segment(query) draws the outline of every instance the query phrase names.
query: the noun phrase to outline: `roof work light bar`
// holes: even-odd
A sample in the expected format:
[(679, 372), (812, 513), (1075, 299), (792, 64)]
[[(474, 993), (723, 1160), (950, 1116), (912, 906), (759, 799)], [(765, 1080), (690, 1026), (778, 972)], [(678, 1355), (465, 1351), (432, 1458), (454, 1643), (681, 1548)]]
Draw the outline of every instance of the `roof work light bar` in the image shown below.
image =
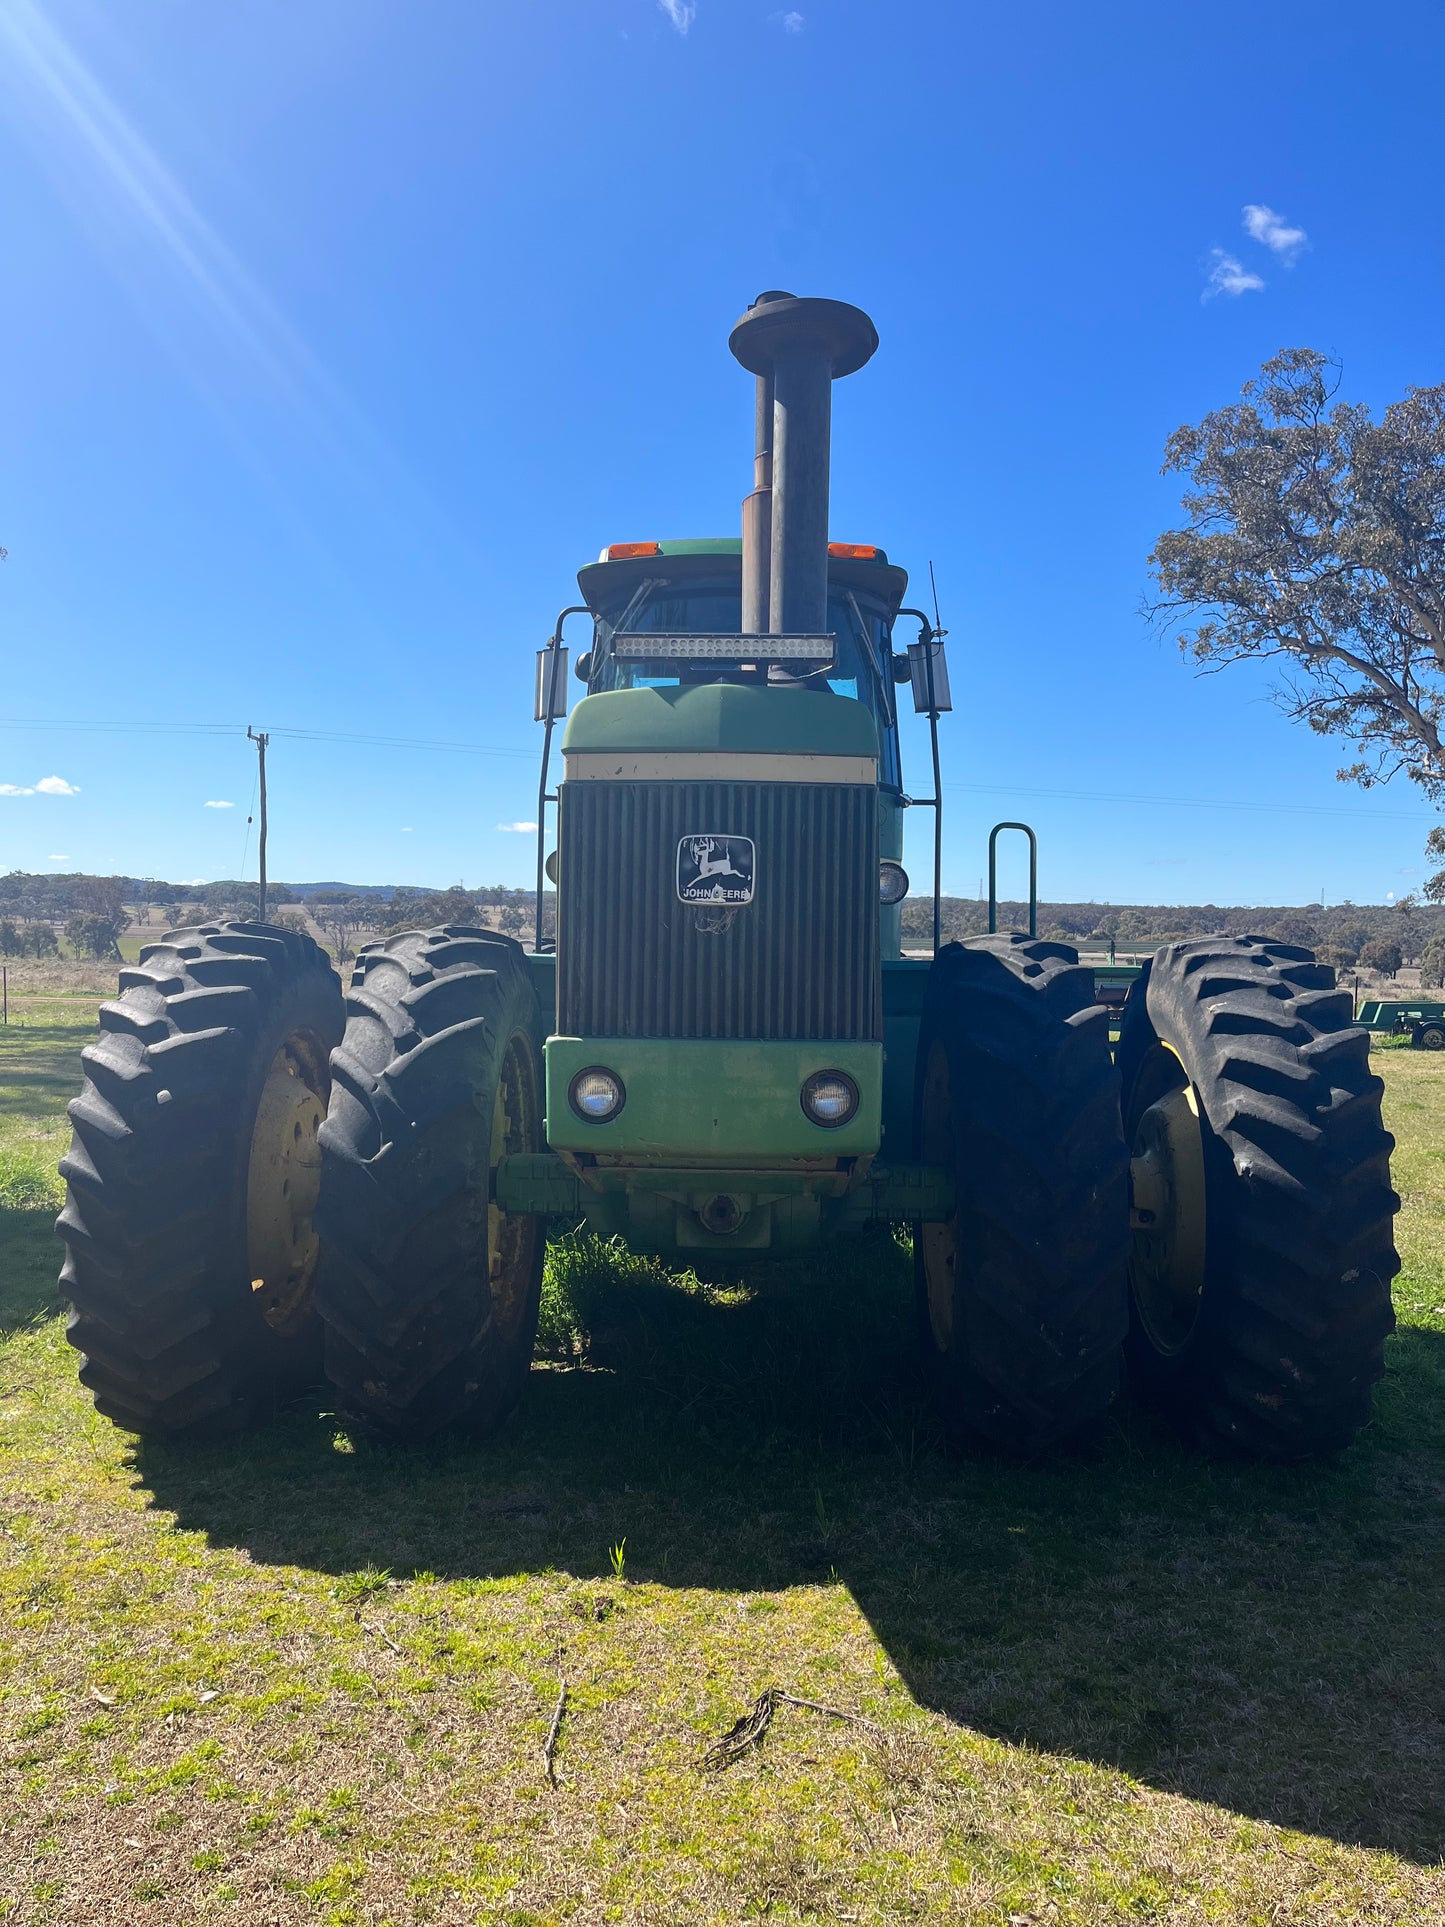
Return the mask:
[(793, 661), (830, 662), (835, 654), (835, 638), (831, 635), (785, 635), (659, 634), (628, 632), (614, 635), (612, 646), (616, 658), (626, 661), (676, 659), (695, 661)]

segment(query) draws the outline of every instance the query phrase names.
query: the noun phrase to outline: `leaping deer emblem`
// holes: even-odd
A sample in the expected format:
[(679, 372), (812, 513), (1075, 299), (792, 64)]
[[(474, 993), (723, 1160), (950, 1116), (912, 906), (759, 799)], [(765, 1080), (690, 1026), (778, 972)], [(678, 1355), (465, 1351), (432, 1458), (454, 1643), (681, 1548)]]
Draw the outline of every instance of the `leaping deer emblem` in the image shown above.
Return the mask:
[(732, 863), (730, 855), (725, 848), (721, 855), (716, 854), (717, 846), (714, 838), (708, 837), (698, 837), (691, 840), (690, 851), (698, 869), (698, 883), (712, 876), (743, 876)]

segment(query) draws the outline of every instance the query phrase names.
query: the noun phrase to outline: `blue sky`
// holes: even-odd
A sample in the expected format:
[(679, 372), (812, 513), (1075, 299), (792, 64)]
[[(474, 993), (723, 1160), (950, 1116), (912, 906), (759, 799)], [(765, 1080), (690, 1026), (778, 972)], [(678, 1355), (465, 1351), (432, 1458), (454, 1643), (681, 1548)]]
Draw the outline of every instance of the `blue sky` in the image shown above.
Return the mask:
[[(551, 4), (137, 0), (123, 9), (73, 0), (0, 0), (0, 230), (4, 236), (0, 442), (0, 865), (208, 877), (254, 872), (248, 722), (278, 730), (272, 753), (272, 874), (297, 879), (526, 882), (536, 794), (531, 662), (580, 565), (609, 540), (733, 532), (750, 474), (751, 384), (725, 350), (730, 323), (763, 286), (850, 298), (875, 316), (883, 347), (835, 396), (833, 534), (883, 544), (922, 586), (937, 565), (957, 709), (945, 723), (946, 889), (976, 889), (989, 822), (1022, 814), (1040, 829), (1044, 894), (1121, 901), (1379, 901), (1419, 880), (1428, 815), (1402, 786), (1366, 796), (1333, 780), (1350, 751), (1288, 724), (1251, 671), (1198, 681), (1138, 615), (1152, 539), (1177, 516), (1178, 484), (1157, 472), (1168, 431), (1226, 400), (1281, 345), (1313, 344), (1343, 361), (1346, 393), (1381, 408), (1410, 385), (1442, 380), (1438, 114), (1445, 15), (1429, 4), (971, 5), (843, 0), (551, 0)], [(910, 720), (904, 770), (926, 788), (925, 746)], [(908, 859), (923, 879), (928, 831), (920, 811)]]

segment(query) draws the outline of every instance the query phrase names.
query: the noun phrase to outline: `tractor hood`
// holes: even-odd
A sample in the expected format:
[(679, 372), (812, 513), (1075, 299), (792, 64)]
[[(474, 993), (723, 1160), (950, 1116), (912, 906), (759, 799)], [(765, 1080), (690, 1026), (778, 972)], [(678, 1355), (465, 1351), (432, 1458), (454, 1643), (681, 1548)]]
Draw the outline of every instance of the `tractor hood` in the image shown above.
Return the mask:
[(828, 691), (757, 688), (727, 684), (707, 684), (691, 688), (668, 687), (612, 691), (584, 697), (567, 721), (562, 743), (564, 756), (590, 752), (636, 754), (697, 751), (863, 758), (877, 759), (879, 748), (877, 730), (868, 708), (860, 701)]

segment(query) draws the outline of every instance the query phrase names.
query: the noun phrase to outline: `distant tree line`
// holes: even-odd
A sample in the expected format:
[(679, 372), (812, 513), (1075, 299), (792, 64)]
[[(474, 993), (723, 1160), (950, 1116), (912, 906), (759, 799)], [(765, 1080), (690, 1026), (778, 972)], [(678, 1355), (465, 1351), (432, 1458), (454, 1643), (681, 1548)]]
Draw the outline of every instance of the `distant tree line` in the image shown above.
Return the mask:
[[(259, 885), (230, 878), (199, 885), (125, 876), (95, 877), (80, 873), (35, 874), (16, 871), (0, 877), (0, 955), (9, 957), (118, 959), (120, 936), (132, 924), (172, 927), (185, 922), (225, 917), (253, 918), (259, 914)], [(409, 928), (496, 923), (507, 933), (519, 936), (532, 927), (535, 893), (498, 885), (467, 889), (459, 883), (446, 890), (388, 887), (316, 889), (268, 883), (267, 917), (303, 929), (314, 923), (342, 963), (353, 956), (356, 944)], [(544, 915), (551, 910), (551, 897), (544, 898)]]
[[(1403, 967), (1421, 967), (1423, 982), (1438, 986), (1445, 978), (1445, 908), (1406, 897), (1394, 906), (1283, 906), (1269, 907), (1108, 905), (1096, 903), (1040, 903), (1039, 928), (1041, 936), (1094, 950), (1150, 951), (1165, 943), (1222, 932), (1231, 935), (1260, 934), (1307, 947), (1337, 969), (1365, 968), (1390, 977)], [(980, 900), (944, 897), (940, 922), (945, 940), (981, 934), (987, 929), (987, 903)], [(902, 907), (904, 940), (928, 941), (931, 934), (932, 899), (911, 896)], [(1027, 928), (1027, 903), (1007, 902), (998, 905), (1001, 928)]]
[(472, 890), (459, 883), (443, 891), (398, 887), (386, 891), (324, 890), (307, 892), (304, 904), (277, 912), (278, 921), (305, 928), (309, 917), (321, 931), (338, 962), (348, 962), (360, 940), (372, 941), (400, 931), (451, 924), (489, 927), (494, 922), (505, 933), (519, 938), (533, 925), (535, 893), (503, 886), (482, 886)]
[[(1163, 943), (1216, 933), (1266, 935), (1310, 948), (1337, 969), (1365, 968), (1386, 976), (1418, 964), (1427, 987), (1445, 984), (1445, 906), (1405, 898), (1393, 906), (1354, 905), (1265, 907), (1112, 905), (1089, 902), (1039, 904), (1039, 929), (1043, 936), (1096, 950), (1149, 951)], [(220, 880), (201, 886), (119, 876), (11, 874), (0, 876), (0, 956), (118, 958), (120, 935), (132, 924), (167, 926), (219, 917), (255, 917), (260, 905), (255, 882)], [(437, 890), (402, 886), (321, 889), (268, 884), (268, 916), (285, 926), (318, 928), (340, 963), (348, 961), (359, 945), (405, 929), (485, 924), (525, 940), (533, 929), (535, 893), (502, 885)], [(988, 927), (985, 902), (946, 896), (941, 907), (945, 940), (980, 934)], [(904, 939), (925, 944), (931, 935), (931, 900), (912, 896), (902, 906)], [(1019, 901), (999, 904), (1002, 928), (1026, 928), (1027, 906)], [(544, 930), (555, 928), (555, 897), (549, 892), (543, 899)]]

